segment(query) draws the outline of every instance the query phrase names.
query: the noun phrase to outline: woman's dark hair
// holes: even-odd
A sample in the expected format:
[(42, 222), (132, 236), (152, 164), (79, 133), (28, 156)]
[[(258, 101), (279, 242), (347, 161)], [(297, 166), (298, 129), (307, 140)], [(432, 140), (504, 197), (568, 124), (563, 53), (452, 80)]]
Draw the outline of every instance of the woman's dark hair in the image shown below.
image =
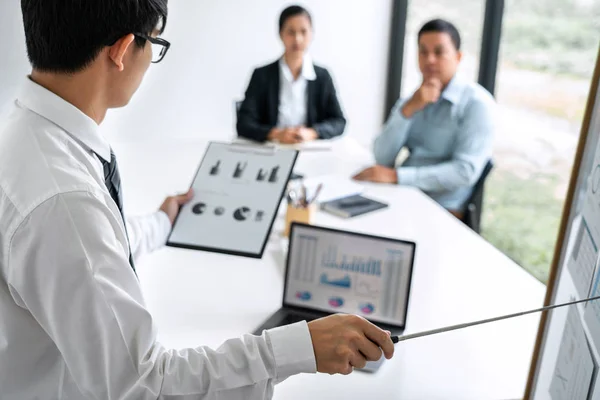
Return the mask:
[(287, 20), (293, 17), (297, 16), (302, 15), (306, 16), (311, 24), (312, 26), (312, 18), (309, 12), (304, 8), (300, 6), (296, 5), (292, 5), (283, 10), (280, 16), (279, 21), (279, 31), (281, 32), (283, 29)]
[[(35, 69), (46, 72), (74, 73), (82, 70), (94, 61), (103, 48), (116, 42), (119, 38), (131, 33), (139, 33), (149, 35), (157, 28), (164, 30), (167, 19), (167, 0), (21, 0), (21, 5), (28, 56), (31, 64)], [(136, 36), (135, 43), (140, 48), (146, 44), (146, 40)]]

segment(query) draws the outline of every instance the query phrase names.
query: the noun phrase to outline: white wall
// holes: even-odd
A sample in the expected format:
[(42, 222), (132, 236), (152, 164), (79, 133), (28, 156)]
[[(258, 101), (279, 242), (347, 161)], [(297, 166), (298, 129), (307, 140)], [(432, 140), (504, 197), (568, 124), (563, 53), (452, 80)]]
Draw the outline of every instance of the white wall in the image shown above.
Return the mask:
[(21, 12), (20, 7), (20, 1), (14, 0), (0, 0), (0, 116), (9, 103), (14, 99), (19, 86), (19, 80), (29, 73), (30, 67), (27, 59)]
[[(103, 126), (108, 139), (138, 140), (163, 136), (176, 137), (212, 137), (216, 135), (226, 139), (234, 135), (233, 100), (242, 98), (253, 67), (275, 60), (282, 52), (277, 31), (277, 20), (280, 12), (289, 2), (281, 0), (180, 0), (170, 2), (170, 17), (164, 37), (172, 42), (172, 46), (163, 63), (151, 66), (145, 81), (128, 108), (111, 112)], [(312, 52), (315, 62), (328, 68), (334, 77), (349, 123), (347, 133), (367, 144), (382, 125), (392, 0), (308, 0), (301, 3), (312, 12), (316, 31)], [(0, 51), (9, 57), (2, 61), (0, 109), (12, 98), (16, 84), (28, 72), (19, 5), (18, 0), (0, 2)]]

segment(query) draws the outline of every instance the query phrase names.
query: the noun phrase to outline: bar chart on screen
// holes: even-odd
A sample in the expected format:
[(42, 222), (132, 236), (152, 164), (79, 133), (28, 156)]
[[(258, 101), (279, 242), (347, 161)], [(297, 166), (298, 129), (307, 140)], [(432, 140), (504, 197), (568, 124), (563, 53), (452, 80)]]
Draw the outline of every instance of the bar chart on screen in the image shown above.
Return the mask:
[(323, 238), (308, 234), (299, 234), (296, 239), (292, 250), (295, 254), (294, 259), (299, 261), (292, 269), (292, 277), (296, 282), (314, 283), (340, 294), (344, 293), (363, 299), (368, 304), (376, 303), (380, 312), (387, 316), (392, 316), (398, 313), (403, 301), (400, 297), (405, 257), (404, 251), (389, 249), (382, 247), (375, 252), (369, 247), (357, 248), (343, 242), (335, 243), (319, 240)]
[(319, 240), (315, 236), (299, 234), (301, 235), (298, 235), (296, 247), (292, 250), (295, 252), (295, 256), (298, 261), (298, 265), (295, 265), (293, 269), (293, 276), (295, 280), (306, 282), (314, 282), (316, 276), (317, 256)]
[(387, 250), (387, 255), (385, 268), (385, 272), (383, 280), (385, 286), (384, 291), (385, 295), (382, 300), (382, 313), (389, 316), (396, 315), (398, 311), (398, 307), (401, 302), (399, 288), (401, 283), (404, 255), (404, 251), (391, 250)]
[(327, 268), (359, 273), (368, 275), (381, 276), (382, 270), (382, 260), (371, 257), (365, 257), (358, 255), (353, 255), (340, 252), (337, 245), (332, 245), (327, 247), (327, 249), (321, 256), (321, 264), (323, 268)]

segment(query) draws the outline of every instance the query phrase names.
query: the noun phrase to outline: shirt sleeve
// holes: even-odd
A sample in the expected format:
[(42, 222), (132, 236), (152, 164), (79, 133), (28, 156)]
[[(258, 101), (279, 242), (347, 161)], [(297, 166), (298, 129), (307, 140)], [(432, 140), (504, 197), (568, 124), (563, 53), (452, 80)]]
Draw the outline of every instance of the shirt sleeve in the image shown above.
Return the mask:
[(493, 101), (476, 100), (469, 103), (466, 107), (462, 121), (459, 125), (457, 138), (452, 156), (449, 161), (434, 165), (426, 166), (401, 167), (397, 169), (398, 183), (403, 185), (414, 186), (426, 192), (452, 191), (460, 188), (473, 186), (479, 177), (486, 163), (490, 159), (493, 145), (495, 119)]
[(172, 227), (168, 216), (162, 210), (158, 212), (144, 216), (127, 217), (127, 230), (132, 254), (135, 261), (139, 260), (143, 255), (148, 254), (156, 250), (165, 245)]
[(374, 154), (377, 165), (391, 167), (395, 167), (395, 161), (400, 151), (406, 144), (410, 130), (411, 124), (411, 119), (405, 118), (401, 112), (407, 100), (399, 100), (394, 106), (389, 117), (384, 126), (383, 130), (375, 140), (374, 145)]
[(294, 374), (315, 372), (316, 366), (310, 334), (306, 322), (266, 332), (260, 337), (249, 335), (227, 341), (217, 351), (206, 347), (181, 350), (168, 350), (157, 342), (155, 325), (145, 305), (139, 285), (126, 257), (126, 242), (118, 221), (102, 201), (92, 193), (83, 191), (56, 195), (39, 206), (27, 217), (12, 237), (9, 249), (8, 282), (16, 302), (30, 313), (58, 347), (69, 372), (86, 398), (97, 399), (245, 399), (250, 400), (271, 398), (274, 383)]

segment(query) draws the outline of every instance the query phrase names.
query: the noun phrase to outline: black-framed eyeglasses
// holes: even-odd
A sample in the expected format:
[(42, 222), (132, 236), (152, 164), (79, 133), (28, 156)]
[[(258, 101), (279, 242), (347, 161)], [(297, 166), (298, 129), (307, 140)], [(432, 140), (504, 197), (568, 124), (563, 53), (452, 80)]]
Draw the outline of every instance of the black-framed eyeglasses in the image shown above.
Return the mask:
[(149, 41), (152, 46), (152, 63), (157, 63), (161, 62), (164, 58), (169, 49), (171, 44), (167, 40), (160, 38), (156, 37), (152, 37), (148, 35), (139, 33), (134, 33), (135, 36)]

